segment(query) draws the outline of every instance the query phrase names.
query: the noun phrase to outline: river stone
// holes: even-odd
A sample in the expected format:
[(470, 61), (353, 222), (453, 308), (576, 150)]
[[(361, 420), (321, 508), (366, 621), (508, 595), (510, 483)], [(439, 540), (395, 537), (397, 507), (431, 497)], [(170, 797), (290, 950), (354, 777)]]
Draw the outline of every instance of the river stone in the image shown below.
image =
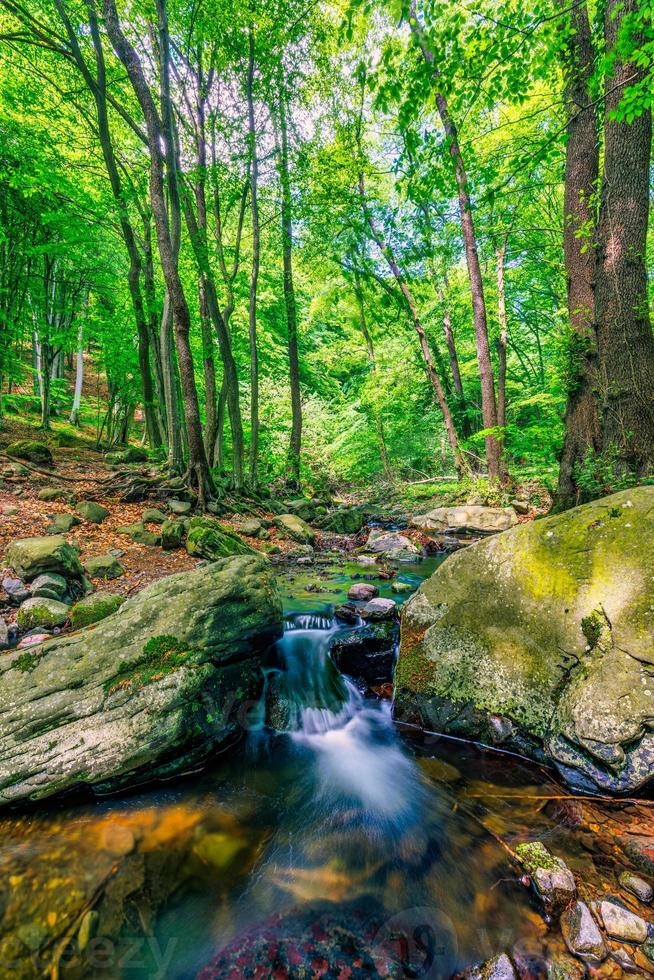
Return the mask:
[(397, 605), (394, 599), (377, 597), (372, 599), (361, 608), (360, 613), (363, 618), (370, 621), (377, 621), (390, 619), (395, 616), (397, 609)]
[(17, 614), (17, 624), (23, 630), (33, 629), (38, 627), (47, 629), (62, 625), (67, 621), (69, 614), (69, 606), (65, 603), (55, 599), (44, 597), (34, 597), (26, 600), (20, 607)]
[(647, 904), (651, 902), (654, 897), (654, 889), (651, 884), (630, 872), (622, 872), (619, 877), (619, 881), (622, 887), (636, 897), (642, 902)]
[(6, 552), (6, 562), (24, 581), (31, 581), (45, 572), (54, 572), (65, 577), (81, 578), (83, 571), (77, 552), (62, 536), (49, 536), (18, 539), (10, 543)]
[(399, 580), (394, 580), (391, 584), (391, 589), (394, 593), (399, 594), (404, 594), (413, 591), (414, 587), (410, 584)]
[(109, 554), (105, 554), (92, 557), (86, 560), (83, 564), (85, 571), (91, 578), (110, 579), (114, 579), (120, 577), (125, 574), (124, 568), (116, 558)]
[(38, 491), (37, 499), (44, 502), (49, 502), (66, 498), (66, 492), (60, 488), (54, 487), (46, 487)]
[(389, 682), (392, 678), (398, 634), (397, 623), (388, 621), (369, 625), (358, 629), (336, 632), (330, 642), (329, 653), (338, 670), (358, 680), (364, 681), (370, 687)]
[(370, 533), (364, 549), (394, 560), (413, 560), (419, 553), (417, 548), (409, 538), (397, 532), (390, 532), (379, 529), (373, 529)]
[(48, 532), (53, 535), (59, 535), (69, 533), (74, 526), (80, 523), (78, 518), (74, 515), (65, 513), (67, 514), (56, 514), (52, 519), (52, 521), (48, 528)]
[(614, 939), (641, 944), (646, 941), (648, 933), (647, 923), (639, 916), (611, 901), (601, 901), (600, 906), (600, 913), (607, 933)]
[(146, 524), (149, 523), (163, 524), (167, 519), (167, 515), (157, 508), (151, 507), (153, 508), (146, 508), (142, 516), (142, 522)]
[(523, 864), (546, 911), (549, 916), (557, 916), (576, 896), (577, 892), (575, 878), (563, 860), (551, 854), (541, 842), (531, 842), (517, 845), (515, 849), (516, 853)]
[(513, 965), (509, 957), (506, 953), (502, 953), (491, 960), (469, 970), (463, 975), (468, 980), (517, 980), (517, 975)]
[(352, 585), (349, 589), (346, 597), (351, 600), (361, 600), (368, 601), (378, 596), (379, 592), (377, 587), (369, 583), (360, 582)]
[(190, 522), (186, 543), (186, 550), (190, 556), (204, 558), (213, 561), (223, 557), (241, 554), (256, 554), (255, 550), (228, 527), (211, 518), (193, 517)]
[(76, 630), (97, 622), (116, 612), (126, 600), (123, 596), (108, 593), (98, 592), (83, 598), (73, 606), (70, 615), (72, 628)]
[(648, 558), (654, 545), (654, 487), (644, 485), (546, 519), (526, 523), (450, 556), (404, 606), (401, 648), (396, 672), (395, 717), (430, 730), (475, 739), (554, 761), (565, 779), (575, 788), (596, 792), (634, 793), (654, 775), (654, 654), (651, 641), (654, 630), (654, 583)]
[(438, 507), (427, 513), (413, 516), (410, 520), (410, 525), (426, 531), (445, 532), (465, 531), (475, 533), (495, 533), (507, 530), (518, 523), (517, 515), (513, 507), (499, 508), (480, 506), (463, 505), (450, 507)]
[(40, 596), (44, 595), (58, 599), (62, 598), (65, 594), (67, 590), (67, 582), (64, 577), (55, 573), (44, 573), (36, 578), (31, 585), (31, 592), (32, 596)]
[(51, 451), (45, 443), (32, 440), (19, 440), (9, 445), (6, 450), (7, 455), (26, 460), (36, 465), (49, 467), (53, 465), (53, 459)]
[(602, 934), (586, 904), (580, 901), (576, 901), (563, 911), (560, 922), (564, 941), (572, 954), (578, 956), (590, 964), (599, 964), (607, 957), (607, 948)]
[(117, 528), (117, 533), (126, 535), (135, 543), (153, 547), (158, 546), (161, 542), (161, 535), (147, 530), (141, 522), (135, 522), (135, 523)]
[(181, 521), (167, 520), (161, 525), (161, 547), (168, 552), (182, 547), (184, 534), (186, 529), (184, 525)]
[(76, 508), (77, 512), (86, 520), (93, 523), (100, 524), (108, 517), (110, 512), (105, 508), (96, 502), (88, 500), (83, 500), (77, 503)]
[(284, 534), (300, 544), (309, 545), (313, 545), (316, 536), (314, 530), (301, 518), (294, 514), (283, 514), (276, 518), (275, 523), (279, 530)]
[(261, 688), (260, 658), (263, 652), (282, 632), (282, 604), (267, 561), (256, 556), (238, 556), (158, 580), (125, 602), (117, 613), (88, 628), (50, 641), (22, 656), (10, 653), (0, 658), (0, 803), (43, 798), (83, 784), (105, 792), (195, 768), (213, 752), (225, 747), (242, 733), (239, 710), (244, 703), (258, 696)]

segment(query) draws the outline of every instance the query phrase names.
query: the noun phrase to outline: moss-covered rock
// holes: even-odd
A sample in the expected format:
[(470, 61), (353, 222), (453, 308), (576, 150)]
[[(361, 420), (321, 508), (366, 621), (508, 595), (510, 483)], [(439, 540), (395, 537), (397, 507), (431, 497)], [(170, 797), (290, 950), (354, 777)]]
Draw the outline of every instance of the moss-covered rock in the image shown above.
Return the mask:
[(150, 531), (141, 522), (137, 522), (130, 525), (122, 526), (117, 529), (117, 533), (126, 535), (136, 543), (154, 547), (161, 543), (161, 535)]
[(66, 577), (82, 578), (83, 570), (77, 552), (63, 537), (56, 535), (19, 539), (12, 542), (7, 549), (5, 559), (8, 566), (12, 567), (18, 576), (28, 582), (45, 572), (55, 572)]
[(49, 502), (66, 498), (66, 492), (60, 488), (54, 487), (46, 487), (38, 491), (37, 499), (44, 502)]
[(191, 518), (186, 543), (186, 549), (189, 555), (208, 559), (212, 561), (233, 555), (246, 554), (256, 554), (256, 551), (229, 528), (210, 518), (197, 518)]
[(157, 508), (152, 507), (146, 509), (143, 513), (142, 518), (142, 522), (146, 524), (149, 523), (163, 524), (167, 519), (166, 514)]
[(109, 511), (95, 501), (83, 500), (76, 505), (76, 510), (81, 517), (90, 522), (100, 524), (109, 516)]
[(74, 514), (56, 514), (53, 518), (51, 523), (48, 528), (49, 533), (55, 535), (60, 535), (65, 533), (69, 533), (74, 526), (80, 523), (79, 519)]
[(84, 598), (73, 606), (70, 614), (72, 629), (78, 629), (100, 621), (117, 611), (126, 600), (124, 596), (98, 592)]
[(396, 672), (395, 716), (428, 728), (513, 748), (541, 759), (552, 759), (568, 782), (579, 788), (624, 793), (638, 789), (654, 776), (654, 582), (650, 558), (654, 544), (654, 487), (639, 487), (547, 519), (522, 525), (450, 556), (403, 608), (401, 649)]
[(105, 554), (92, 557), (86, 560), (83, 566), (87, 574), (92, 578), (109, 579), (114, 579), (124, 575), (124, 568), (116, 558), (109, 554)]
[(146, 450), (138, 447), (129, 447), (126, 449), (107, 453), (105, 457), (107, 461), (119, 464), (145, 462), (148, 460), (148, 455)]
[(267, 560), (252, 556), (238, 556), (159, 580), (125, 602), (116, 613), (86, 629), (54, 639), (27, 651), (2, 655), (0, 663), (0, 804), (45, 797), (82, 784), (107, 792), (197, 767), (201, 762), (242, 734), (241, 705), (259, 695), (262, 683), (260, 656), (282, 630), (282, 604)]
[(282, 514), (274, 521), (281, 532), (300, 544), (311, 545), (315, 542), (316, 535), (313, 529), (300, 517), (295, 514)]
[(6, 451), (8, 455), (19, 459), (23, 459), (40, 466), (53, 466), (53, 460), (52, 454), (49, 448), (45, 443), (34, 440), (19, 440), (9, 445)]
[(323, 529), (332, 533), (348, 535), (352, 534), (357, 534), (365, 525), (367, 521), (367, 513), (365, 509), (360, 507), (341, 507), (321, 517), (317, 523)]
[(21, 604), (17, 614), (18, 625), (21, 629), (26, 630), (42, 627), (49, 629), (63, 625), (69, 617), (69, 605), (56, 599), (40, 596), (30, 598)]
[(175, 550), (182, 547), (184, 535), (186, 530), (184, 525), (181, 521), (167, 520), (161, 526), (161, 546), (165, 551)]

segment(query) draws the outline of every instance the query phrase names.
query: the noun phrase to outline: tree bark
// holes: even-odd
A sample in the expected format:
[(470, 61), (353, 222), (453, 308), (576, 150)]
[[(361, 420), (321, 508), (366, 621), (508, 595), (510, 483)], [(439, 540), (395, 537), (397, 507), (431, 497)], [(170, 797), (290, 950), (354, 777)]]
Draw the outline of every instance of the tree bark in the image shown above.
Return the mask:
[(498, 322), (499, 326), (498, 349), (498, 376), (497, 421), (499, 427), (504, 427), (506, 423), (506, 384), (507, 362), (507, 318), (506, 307), (505, 274), (506, 238), (502, 238), (502, 243), (495, 248), (496, 260), (496, 269), (498, 304)]
[[(172, 116), (168, 91), (169, 77), (169, 57), (165, 0), (158, 0), (157, 6), (159, 21), (162, 99), (164, 111), (164, 122), (160, 119), (138, 55), (122, 31), (114, 0), (102, 0), (107, 30), (112, 43), (127, 72), (146, 121), (150, 161), (150, 195), (162, 268), (173, 317), (173, 323), (183, 395), (189, 446), (189, 470), (192, 482), (197, 488), (200, 505), (204, 505), (211, 492), (212, 484), (203, 443), (201, 420), (190, 345), (190, 314), (179, 272), (175, 235), (171, 236), (171, 221), (174, 230), (179, 223), (179, 188), (174, 156), (174, 141), (172, 127)], [(161, 146), (166, 148), (168, 186), (171, 214), (170, 223), (166, 203), (163, 162), (161, 155)]]
[[(372, 374), (377, 375), (377, 365), (374, 347), (373, 339), (368, 326), (360, 277), (358, 270), (354, 265), (355, 295), (359, 313), (359, 321), (367, 352), (368, 360)], [(378, 444), (384, 475), (389, 480), (392, 475), (392, 470), (390, 465), (386, 441), (383, 420), (379, 411), (375, 407), (373, 412)]]
[(249, 468), (250, 482), (255, 489), (258, 484), (259, 406), (259, 382), (257, 332), (257, 295), (260, 259), (260, 231), (258, 201), (258, 164), (256, 122), (254, 104), (255, 42), (253, 29), (250, 25), (248, 41), (247, 101), (248, 105), (248, 130), (250, 149), (250, 205), (252, 225), (252, 263), (250, 279), (248, 315), (250, 363), (250, 451)]
[(302, 412), (299, 367), (297, 315), (297, 308), (293, 276), (292, 241), (293, 228), (292, 223), (292, 205), (290, 184), (286, 102), (283, 77), (280, 70), (278, 91), (279, 143), (279, 166), (281, 193), (281, 218), (284, 294), (287, 318), (287, 336), (289, 363), (289, 376), (291, 396), (292, 421), (287, 462), (287, 483), (295, 489), (299, 489), (301, 483), (300, 476), (300, 467), (302, 428)]
[[(595, 318), (596, 219), (593, 204), (599, 173), (599, 139), (596, 113), (593, 107), (590, 89), (595, 58), (587, 6), (583, 1), (572, 8), (570, 16), (571, 33), (565, 56), (565, 97), (568, 120), (567, 131), (564, 204), (564, 255), (567, 285), (568, 310), (571, 338), (569, 385), (565, 415), (565, 431), (558, 482), (558, 505), (564, 508), (573, 505), (580, 498), (575, 476), (590, 454), (597, 454), (601, 448), (600, 418), (597, 394), (597, 340)], [(567, 0), (558, 0), (562, 7)]]
[[(446, 98), (437, 87), (435, 94), (436, 105), (449, 143), (449, 152), (452, 159), (457, 187), (461, 226), (470, 283), (478, 363), (481, 388), (483, 425), (486, 430), (496, 430), (498, 424), (493, 371), (489, 344), (485, 298), (469, 189), (469, 183), (459, 142), (456, 124), (451, 116)], [(488, 477), (492, 481), (499, 480), (502, 473), (501, 457), (502, 447), (496, 432), (490, 431), (485, 438)], [(440, 73), (435, 64), (434, 54), (427, 46), (418, 22), (415, 4), (413, 0), (410, 15), (410, 28), (417, 38), (425, 62), (430, 66), (432, 81), (440, 83)]]
[(646, 248), (649, 202), (649, 177), (652, 135), (651, 110), (645, 110), (630, 123), (612, 116), (622, 99), (626, 86), (645, 69), (620, 59), (618, 40), (624, 20), (639, 10), (639, 0), (608, 0), (605, 13), (605, 38), (607, 51), (616, 54), (612, 72), (607, 76), (605, 87), (604, 146), (604, 164), (598, 233), (596, 296), (596, 310), (602, 403), (602, 443), (605, 454), (615, 454), (619, 471), (640, 477), (654, 471), (654, 340), (650, 322), (647, 289)]

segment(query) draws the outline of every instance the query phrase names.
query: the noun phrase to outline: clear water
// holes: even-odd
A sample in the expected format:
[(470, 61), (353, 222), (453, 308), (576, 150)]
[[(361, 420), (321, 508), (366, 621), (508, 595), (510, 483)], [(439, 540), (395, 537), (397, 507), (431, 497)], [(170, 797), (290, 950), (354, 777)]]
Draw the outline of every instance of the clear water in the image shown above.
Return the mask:
[[(190, 980), (223, 949), (225, 960), (213, 977), (353, 976), (298, 965), (285, 973), (273, 965), (277, 940), (300, 948), (311, 959), (311, 945), (326, 914), (372, 953), (382, 976), (438, 978), (520, 942), (527, 951), (541, 948), (543, 925), (495, 838), (500, 833), (511, 841), (547, 836), (570, 861), (585, 861), (573, 835), (547, 816), (542, 805), (524, 800), (555, 790), (546, 773), (519, 760), (441, 739), (415, 747), (394, 729), (388, 702), (365, 700), (351, 680), (338, 676), (327, 653), (333, 622), (332, 605), (342, 599), (354, 575), (372, 572), (350, 565), (292, 574), (286, 584), (288, 622), (267, 674), (287, 708), (285, 730), (277, 735), (264, 728), (264, 709), (251, 713), (249, 733), (238, 751), (215, 761), (208, 772), (139, 794), (0, 822), (1, 905), (0, 956), (16, 976), (50, 975)], [(98, 909), (97, 934), (80, 960), (75, 937), (83, 908)], [(415, 585), (435, 567), (435, 561), (402, 569), (401, 577)], [(317, 594), (304, 588), (316, 581), (329, 592)]]

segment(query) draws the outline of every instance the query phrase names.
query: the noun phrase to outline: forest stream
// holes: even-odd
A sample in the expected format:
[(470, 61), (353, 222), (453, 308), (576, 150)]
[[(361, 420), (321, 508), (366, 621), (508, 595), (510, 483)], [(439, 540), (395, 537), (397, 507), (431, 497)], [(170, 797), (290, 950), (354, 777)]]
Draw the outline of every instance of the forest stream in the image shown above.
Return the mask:
[[(545, 976), (543, 963), (564, 948), (557, 932), (548, 933), (546, 921), (506, 855), (507, 844), (539, 839), (566, 862), (591, 892), (612, 872), (611, 812), (597, 819), (609, 821), (604, 840), (597, 822), (591, 831), (579, 809), (566, 810), (565, 793), (545, 770), (520, 758), (440, 737), (415, 738), (393, 726), (389, 700), (367, 699), (350, 679), (337, 674), (327, 650), (334, 632), (356, 628), (336, 622), (333, 606), (344, 598), (354, 568), (338, 563), (315, 570), (293, 568), (281, 579), (285, 603), (285, 631), (268, 658), (266, 687), (284, 707), (285, 732), (266, 728), (266, 695), (243, 716), (248, 732), (237, 752), (215, 760), (204, 773), (140, 793), (19, 816), (6, 814), (1, 822), (2, 944), (3, 975), (129, 978), (210, 978), (332, 976), (445, 978), (507, 949), (528, 975)], [(415, 588), (441, 559), (401, 565), (400, 579)], [(391, 588), (375, 578), (382, 594)]]

